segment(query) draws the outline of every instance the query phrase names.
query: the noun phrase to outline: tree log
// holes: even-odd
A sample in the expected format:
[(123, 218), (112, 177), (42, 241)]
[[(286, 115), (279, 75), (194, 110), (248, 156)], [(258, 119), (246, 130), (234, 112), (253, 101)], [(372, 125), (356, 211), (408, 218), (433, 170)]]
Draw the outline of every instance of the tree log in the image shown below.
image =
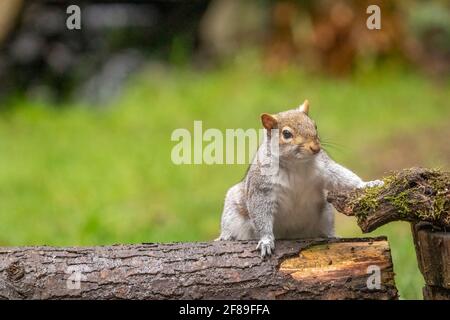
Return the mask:
[(412, 224), (412, 230), (419, 268), (424, 278), (426, 285), (423, 290), (424, 295), (424, 299), (443, 299), (450, 300), (450, 233), (439, 232), (433, 229), (431, 225), (419, 223), (417, 224)]
[(380, 226), (392, 221), (402, 220), (411, 222), (413, 235), (419, 268), (424, 277), (426, 284), (423, 290), (424, 299), (450, 299), (450, 233), (446, 232), (450, 225), (450, 173), (420, 168), (412, 168), (396, 172), (383, 179), (383, 186), (332, 193), (328, 194), (328, 201), (332, 203), (338, 211), (351, 216), (356, 216), (358, 224), (363, 232), (371, 232)]
[(424, 300), (450, 300), (450, 290), (448, 289), (443, 288), (439, 287), (431, 286), (426, 285), (423, 289), (423, 296)]
[[(261, 259), (254, 241), (230, 241), (187, 243), (122, 245), (91, 247), (12, 247), (0, 248), (0, 298), (7, 299), (222, 299), (397, 299), (392, 262), (388, 243), (384, 237), (377, 238), (343, 239), (281, 240), (276, 242), (275, 252), (270, 258)], [(374, 288), (373, 267), (379, 270), (379, 286)]]
[(328, 199), (338, 211), (350, 216), (356, 216), (358, 224), (363, 232), (371, 232), (380, 226), (392, 221), (427, 222), (444, 229), (450, 227), (450, 172), (441, 172), (437, 170), (418, 168), (412, 168), (396, 172), (384, 178), (384, 186), (330, 193)]

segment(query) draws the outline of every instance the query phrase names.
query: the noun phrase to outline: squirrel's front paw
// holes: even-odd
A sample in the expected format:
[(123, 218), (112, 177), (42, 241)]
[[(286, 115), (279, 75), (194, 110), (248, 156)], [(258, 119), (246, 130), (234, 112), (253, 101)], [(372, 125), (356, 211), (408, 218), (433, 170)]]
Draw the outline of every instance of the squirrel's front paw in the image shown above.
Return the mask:
[(384, 184), (385, 183), (381, 180), (374, 180), (372, 181), (366, 182), (364, 186), (365, 187), (374, 187), (383, 186)]
[(261, 257), (265, 257), (271, 255), (274, 249), (275, 245), (273, 238), (269, 237), (264, 237), (260, 239), (256, 248), (261, 250)]

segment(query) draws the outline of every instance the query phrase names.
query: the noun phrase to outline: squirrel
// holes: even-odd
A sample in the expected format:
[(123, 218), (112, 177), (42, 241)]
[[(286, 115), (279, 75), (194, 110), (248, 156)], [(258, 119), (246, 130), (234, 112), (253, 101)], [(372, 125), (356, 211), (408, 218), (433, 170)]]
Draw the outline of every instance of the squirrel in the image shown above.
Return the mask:
[[(335, 237), (334, 224), (334, 211), (332, 205), (325, 200), (328, 191), (378, 186), (384, 183), (379, 180), (365, 182), (353, 172), (333, 161), (321, 147), (316, 124), (309, 116), (309, 103), (307, 99), (298, 108), (274, 114), (262, 113), (261, 119), (265, 134), (263, 141), (255, 155), (244, 179), (230, 188), (226, 194), (221, 222), (221, 235), (215, 240), (259, 240), (256, 249), (260, 251), (263, 258), (272, 254), (275, 247), (275, 239), (289, 239), (323, 237)], [(277, 168), (275, 173), (267, 174), (266, 163), (276, 160)], [(271, 151), (273, 145), (278, 146), (278, 153)]]

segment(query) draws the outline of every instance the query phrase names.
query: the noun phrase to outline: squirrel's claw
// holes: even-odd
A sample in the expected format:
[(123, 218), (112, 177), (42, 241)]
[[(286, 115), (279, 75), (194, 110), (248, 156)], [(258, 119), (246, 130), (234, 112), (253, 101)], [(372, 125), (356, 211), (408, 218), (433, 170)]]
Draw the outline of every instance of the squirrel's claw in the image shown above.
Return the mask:
[(263, 257), (270, 256), (272, 253), (275, 246), (274, 242), (275, 241), (269, 238), (262, 238), (258, 243), (258, 244), (256, 248), (257, 250), (260, 249), (261, 251), (261, 257)]

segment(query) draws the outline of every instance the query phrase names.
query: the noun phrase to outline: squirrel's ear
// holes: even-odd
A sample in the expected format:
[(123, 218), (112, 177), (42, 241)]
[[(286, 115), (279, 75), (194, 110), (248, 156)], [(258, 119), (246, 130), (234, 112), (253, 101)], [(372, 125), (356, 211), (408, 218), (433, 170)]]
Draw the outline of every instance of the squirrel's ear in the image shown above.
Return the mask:
[(276, 116), (268, 114), (269, 113), (263, 113), (261, 116), (261, 120), (264, 127), (265, 128), (268, 130), (269, 130), (273, 129), (277, 127), (277, 121)]
[(298, 111), (305, 112), (303, 113), (308, 114), (309, 110), (309, 101), (307, 100), (305, 100), (302, 105), (300, 105), (298, 109), (300, 110)]

